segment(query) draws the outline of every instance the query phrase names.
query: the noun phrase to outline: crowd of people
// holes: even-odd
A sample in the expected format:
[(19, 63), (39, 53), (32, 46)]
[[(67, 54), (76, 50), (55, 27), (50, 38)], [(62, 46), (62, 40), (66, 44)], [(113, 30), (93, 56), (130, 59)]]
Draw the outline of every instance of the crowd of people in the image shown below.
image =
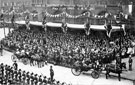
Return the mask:
[[(57, 80), (50, 78), (52, 77), (48, 78), (45, 76), (32, 73), (24, 71), (20, 69), (19, 70), (17, 66), (16, 68), (16, 62), (12, 65), (14, 66), (4, 65), (2, 62), (0, 65), (0, 84), (9, 85), (69, 85), (71, 84), (66, 84), (65, 82), (55, 81)], [(52, 66), (50, 69), (52, 70)]]
[[(128, 49), (128, 48), (132, 46), (130, 41), (135, 39), (134, 38), (133, 35), (131, 35), (129, 34), (121, 39), (120, 39), (118, 35), (117, 38), (113, 37), (108, 41), (106, 38), (107, 37), (101, 37), (97, 35), (86, 36), (85, 34), (77, 33), (71, 34), (73, 33), (67, 33), (67, 34), (50, 31), (48, 30), (47, 32), (41, 31), (24, 30), (18, 29), (20, 30), (15, 30), (11, 33), (8, 34), (2, 41), (5, 47), (7, 47), (15, 51), (15, 54), (20, 54), (20, 53), (26, 57), (26, 56), (30, 59), (31, 63), (29, 64), (33, 65), (35, 62), (33, 61), (36, 61), (40, 68), (41, 67), (43, 66), (45, 62), (49, 62), (55, 64), (60, 64), (66, 66), (72, 66), (75, 61), (79, 60), (83, 61), (84, 60), (89, 60), (94, 63), (97, 59), (100, 63), (109, 63), (113, 60), (116, 59), (116, 55), (119, 56), (128, 57), (127, 53)], [(113, 42), (114, 43), (109, 43), (109, 42)]]
[[(121, 58), (129, 57), (128, 56), (132, 53), (128, 52), (129, 47), (130, 48), (132, 48), (135, 46), (131, 43), (135, 42), (135, 36), (128, 32), (126, 36), (118, 35), (120, 34), (118, 33), (114, 34), (119, 36), (113, 36), (113, 33), (111, 38), (109, 38), (103, 34), (106, 34), (102, 32), (101, 33), (97, 32), (92, 33), (88, 36), (81, 32), (74, 32), (62, 33), (58, 31), (46, 30), (48, 31), (42, 31), (22, 29), (17, 29), (13, 31), (6, 36), (1, 42), (4, 46), (4, 47), (14, 50), (14, 55), (17, 56), (19, 57), (17, 58), (27, 58), (30, 60), (30, 64), (31, 66), (38, 65), (38, 67), (43, 67), (48, 62), (54, 64), (70, 67), (72, 67), (76, 61), (80, 61), (87, 65), (93, 63), (96, 65), (98, 63), (102, 65), (103, 64), (111, 63), (114, 60), (116, 60), (116, 63), (122, 63)], [(17, 77), (20, 76), (16, 73), (22, 72), (25, 75), (34, 75), (33, 73), (31, 74), (28, 72), (27, 72), (19, 70), (14, 72), (16, 80), (17, 78), (19, 79), (18, 80), (22, 77)], [(35, 81), (38, 81), (39, 79), (40, 84), (41, 75), (37, 78), (39, 76), (35, 75), (36, 79)], [(8, 67), (10, 71), (11, 69), (12, 71), (12, 67), (6, 65), (5, 68)], [(30, 82), (25, 78), (24, 81)], [(5, 78), (7, 78), (8, 74), (6, 74)], [(49, 80), (48, 81), (53, 79), (51, 77)], [(12, 78), (13, 79), (12, 77), (8, 77), (8, 78)], [(132, 65), (129, 66), (132, 67)], [(64, 83), (61, 84), (64, 85)]]

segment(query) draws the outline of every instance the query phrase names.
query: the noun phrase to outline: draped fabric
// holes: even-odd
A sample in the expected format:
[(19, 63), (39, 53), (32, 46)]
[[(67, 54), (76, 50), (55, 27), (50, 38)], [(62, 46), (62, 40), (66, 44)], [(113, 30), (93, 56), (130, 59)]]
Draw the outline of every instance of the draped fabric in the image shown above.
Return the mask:
[(62, 19), (62, 23), (61, 27), (64, 33), (66, 33), (68, 29), (67, 26), (66, 21), (65, 23), (65, 19)]
[(28, 14), (25, 18), (26, 27), (29, 31), (30, 29), (30, 25), (29, 20), (30, 22), (29, 17), (29, 16)]
[(124, 21), (125, 19), (122, 13), (118, 13), (120, 14), (117, 14), (116, 18), (116, 22), (120, 27), (123, 31), (124, 33), (124, 37), (126, 34), (125, 25), (122, 25), (126, 23)]
[(112, 29), (111, 20), (110, 23), (108, 22), (109, 23), (105, 22), (105, 26), (104, 26), (106, 30), (107, 36), (110, 38), (112, 31)]
[(47, 23), (46, 19), (46, 15), (45, 15), (42, 21), (42, 28), (44, 28), (45, 33), (47, 31), (47, 27), (46, 23)]
[(15, 21), (15, 15), (14, 12), (11, 18), (11, 22), (13, 28), (14, 27)]
[(88, 20), (85, 24), (85, 31), (86, 35), (89, 35), (90, 33), (90, 29), (91, 25), (89, 21)]

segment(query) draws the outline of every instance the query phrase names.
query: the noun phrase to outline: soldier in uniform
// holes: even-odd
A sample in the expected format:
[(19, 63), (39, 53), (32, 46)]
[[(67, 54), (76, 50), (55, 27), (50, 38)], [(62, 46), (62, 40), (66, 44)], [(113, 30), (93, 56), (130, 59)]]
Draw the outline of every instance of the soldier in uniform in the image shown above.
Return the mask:
[(18, 63), (17, 65), (16, 60), (13, 64), (14, 71), (15, 70), (19, 69), (18, 68)]
[(14, 71), (13, 67), (9, 68), (11, 69), (10, 72), (11, 78), (14, 79)]
[(30, 78), (31, 85), (35, 84), (34, 83), (34, 78), (33, 73), (31, 73)]
[(2, 77), (4, 77), (4, 66), (2, 62), (0, 66), (1, 66), (0, 69), (1, 67)]
[(18, 73), (17, 70), (14, 70), (14, 79), (17, 80)]
[(2, 69), (0, 64), (0, 84), (2, 84), (3, 80), (2, 73)]
[(51, 83), (53, 81), (54, 73), (52, 66), (50, 66), (50, 73)]
[(43, 83), (43, 85), (46, 85), (47, 83), (46, 76), (44, 76)]
[(133, 59), (132, 60), (131, 56), (130, 54), (128, 62), (129, 64), (129, 71), (132, 71), (132, 67)]
[(38, 79), (39, 83), (39, 85), (42, 85), (42, 76), (40, 75)]
[(21, 83), (21, 69), (19, 69), (18, 74), (18, 79)]
[(26, 75), (26, 83), (29, 85), (30, 83), (30, 79), (29, 72), (27, 72)]
[(37, 85), (38, 83), (37, 73), (36, 75), (35, 73), (34, 80), (34, 85)]
[(22, 76), (22, 80), (25, 85), (26, 74), (25, 76), (25, 71), (23, 71)]
[(8, 67), (9, 66), (5, 65), (5, 77), (7, 81), (8, 75)]

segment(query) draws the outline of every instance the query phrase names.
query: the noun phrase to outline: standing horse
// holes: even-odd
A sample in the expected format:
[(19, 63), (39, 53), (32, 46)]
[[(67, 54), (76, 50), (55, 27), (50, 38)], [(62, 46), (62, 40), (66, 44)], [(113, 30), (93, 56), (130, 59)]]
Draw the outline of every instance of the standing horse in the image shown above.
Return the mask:
[(123, 68), (126, 69), (126, 63), (124, 62), (116, 65), (114, 64), (110, 64), (106, 65), (106, 69), (105, 67), (106, 73), (106, 78), (107, 80), (110, 72), (118, 74), (118, 78), (120, 82), (121, 78), (121, 75)]

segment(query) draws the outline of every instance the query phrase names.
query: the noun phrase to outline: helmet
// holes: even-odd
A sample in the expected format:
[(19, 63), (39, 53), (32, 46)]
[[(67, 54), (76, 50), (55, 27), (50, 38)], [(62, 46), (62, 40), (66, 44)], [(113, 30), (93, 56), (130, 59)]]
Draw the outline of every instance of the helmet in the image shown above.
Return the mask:
[(30, 74), (33, 75), (33, 72)]
[(3, 65), (3, 63), (0, 64)]

